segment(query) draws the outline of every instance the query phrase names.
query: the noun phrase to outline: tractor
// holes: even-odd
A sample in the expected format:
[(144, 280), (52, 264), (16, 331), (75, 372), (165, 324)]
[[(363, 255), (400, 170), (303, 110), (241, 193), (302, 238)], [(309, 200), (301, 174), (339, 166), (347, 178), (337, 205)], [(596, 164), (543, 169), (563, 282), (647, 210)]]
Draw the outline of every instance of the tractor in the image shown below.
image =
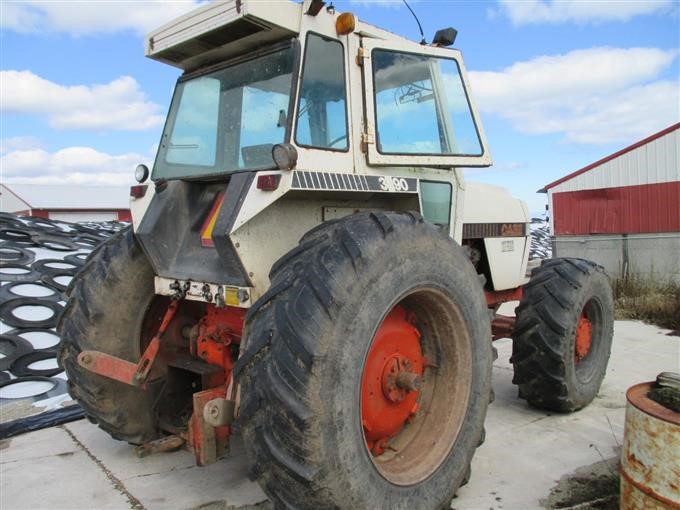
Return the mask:
[[(455, 29), (440, 29), (430, 44), (414, 42), (365, 23), (318, 0), (300, 3), (229, 0), (204, 5), (147, 35), (146, 56), (181, 69), (152, 170), (138, 165), (131, 191), (132, 226), (98, 247), (69, 287), (69, 300), (57, 328), (62, 338), (58, 360), (68, 375), (69, 392), (93, 422), (114, 438), (134, 444), (139, 455), (187, 447), (202, 466), (227, 455), (232, 434), (240, 435), (250, 460), (250, 472), (278, 509), (430, 509), (447, 507), (458, 488), (469, 479), (472, 455), (484, 439), (484, 420), (490, 400), (494, 339), (512, 336), (514, 377), (520, 396), (534, 406), (559, 412), (573, 412), (591, 403), (604, 377), (613, 335), (611, 287), (601, 266), (578, 258), (529, 262), (529, 217), (526, 205), (499, 187), (465, 182), (462, 167), (490, 167), (492, 161), (460, 51), (453, 49)], [(520, 300), (514, 318), (498, 314), (501, 303)]]

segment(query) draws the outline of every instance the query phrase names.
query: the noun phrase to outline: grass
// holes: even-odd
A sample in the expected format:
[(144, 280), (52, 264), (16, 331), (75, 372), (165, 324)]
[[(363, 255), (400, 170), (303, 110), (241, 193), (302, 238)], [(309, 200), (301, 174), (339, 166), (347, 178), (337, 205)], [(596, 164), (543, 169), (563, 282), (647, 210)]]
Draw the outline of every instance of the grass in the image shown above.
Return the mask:
[(639, 320), (672, 330), (680, 330), (680, 283), (665, 282), (637, 277), (618, 278), (612, 282), (615, 304), (615, 318)]

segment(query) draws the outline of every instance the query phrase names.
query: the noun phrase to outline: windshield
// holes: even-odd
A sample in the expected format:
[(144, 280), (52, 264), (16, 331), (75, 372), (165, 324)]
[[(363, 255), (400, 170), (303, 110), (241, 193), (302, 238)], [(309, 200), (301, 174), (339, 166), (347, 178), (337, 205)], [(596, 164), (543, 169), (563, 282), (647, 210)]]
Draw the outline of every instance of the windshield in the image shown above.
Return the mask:
[(153, 179), (194, 178), (245, 170), (261, 169), (275, 167), (270, 153), (274, 144), (284, 142), (289, 122), (289, 109), (295, 53), (293, 45), (286, 48), (197, 77), (178, 82), (153, 170)]

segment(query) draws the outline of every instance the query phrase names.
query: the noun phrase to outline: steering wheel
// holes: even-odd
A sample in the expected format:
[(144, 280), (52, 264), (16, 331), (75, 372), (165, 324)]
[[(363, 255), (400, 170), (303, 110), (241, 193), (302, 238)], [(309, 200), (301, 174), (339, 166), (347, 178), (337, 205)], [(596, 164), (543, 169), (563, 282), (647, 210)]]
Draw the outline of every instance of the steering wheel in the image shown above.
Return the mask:
[(347, 140), (348, 136), (349, 135), (345, 134), (338, 137), (336, 138), (329, 142), (330, 143), (326, 146), (328, 147), (332, 147), (338, 143), (344, 140)]

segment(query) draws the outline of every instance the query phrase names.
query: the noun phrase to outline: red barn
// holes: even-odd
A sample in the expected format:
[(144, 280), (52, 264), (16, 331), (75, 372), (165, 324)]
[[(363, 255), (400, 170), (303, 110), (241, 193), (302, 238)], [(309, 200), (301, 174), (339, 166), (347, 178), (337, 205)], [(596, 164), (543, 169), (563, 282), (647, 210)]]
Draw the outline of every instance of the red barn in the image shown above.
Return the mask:
[(540, 192), (547, 192), (551, 216), (551, 229), (553, 236), (553, 257), (572, 256), (589, 258), (603, 265), (612, 276), (635, 274), (665, 280), (669, 278), (680, 280), (680, 122), (598, 161), (545, 186)]

